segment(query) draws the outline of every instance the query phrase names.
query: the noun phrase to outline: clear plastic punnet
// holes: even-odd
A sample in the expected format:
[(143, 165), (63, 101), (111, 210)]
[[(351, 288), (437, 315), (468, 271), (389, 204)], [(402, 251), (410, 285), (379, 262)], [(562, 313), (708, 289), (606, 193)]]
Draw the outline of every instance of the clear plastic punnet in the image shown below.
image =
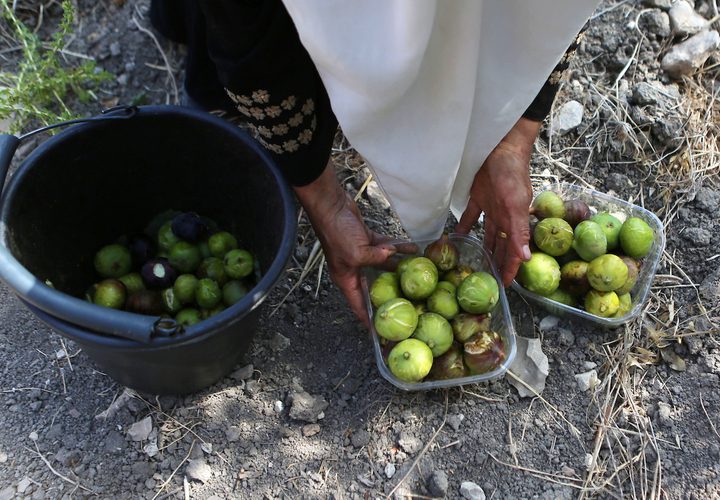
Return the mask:
[(595, 315), (581, 309), (557, 302), (546, 297), (534, 293), (526, 289), (515, 280), (512, 284), (512, 288), (527, 299), (541, 306), (556, 316), (565, 317), (578, 317), (607, 328), (616, 328), (638, 316), (641, 312), (647, 300), (658, 266), (664, 251), (665, 243), (664, 227), (656, 215), (641, 207), (609, 195), (579, 186), (565, 183), (556, 183), (545, 187), (543, 191), (553, 191), (565, 200), (576, 199), (584, 201), (590, 208), (592, 215), (601, 212), (609, 212), (623, 222), (630, 217), (637, 217), (645, 221), (654, 230), (654, 241), (649, 253), (643, 258), (637, 282), (630, 292), (632, 299), (632, 308), (623, 316), (606, 318)]
[[(387, 269), (369, 268), (364, 269), (365, 280), (363, 284), (366, 306), (370, 315), (371, 333), (377, 367), (384, 378), (397, 387), (406, 391), (416, 391), (452, 387), (488, 381), (501, 378), (509, 368), (516, 354), (516, 337), (506, 295), (498, 274), (489, 256), (485, 251), (481, 241), (471, 236), (452, 233), (449, 238), (459, 251), (459, 264), (470, 266), (475, 271), (484, 271), (493, 275), (499, 284), (499, 299), (495, 307), (490, 314), (491, 321), (490, 328), (499, 334), (503, 341), (506, 357), (504, 361), (492, 371), (481, 374), (445, 380), (424, 381), (413, 383), (400, 380), (393, 375), (384, 360), (380, 338), (372, 325), (374, 310), (370, 300), (369, 288), (377, 277)], [(433, 240), (411, 241), (404, 240), (392, 242), (396, 244), (413, 244), (416, 248), (416, 255), (422, 255), (426, 246), (434, 242)], [(393, 269), (400, 260), (408, 256), (408, 254), (398, 253), (388, 262), (388, 268)]]

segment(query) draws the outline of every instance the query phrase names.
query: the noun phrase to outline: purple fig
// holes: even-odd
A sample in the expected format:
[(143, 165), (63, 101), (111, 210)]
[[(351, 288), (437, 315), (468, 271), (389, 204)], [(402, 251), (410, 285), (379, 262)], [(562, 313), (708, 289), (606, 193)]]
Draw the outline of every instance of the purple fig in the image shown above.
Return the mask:
[(133, 264), (136, 268), (140, 267), (148, 260), (154, 256), (156, 249), (156, 245), (150, 237), (144, 234), (137, 234), (128, 238), (127, 246), (128, 246), (131, 256)]
[(159, 292), (152, 290), (143, 290), (136, 292), (128, 297), (126, 307), (127, 310), (134, 313), (154, 316), (159, 315), (164, 312), (163, 304)]
[(141, 275), (147, 287), (151, 289), (163, 289), (172, 286), (177, 275), (176, 271), (172, 267), (166, 259), (162, 258), (156, 258), (148, 261), (144, 264), (141, 270)]
[(477, 334), (466, 342), (463, 347), (464, 351), (464, 360), (471, 374), (475, 375), (489, 372), (495, 369), (505, 360), (506, 356), (504, 344), (500, 335), (495, 332), (489, 331)]
[(560, 286), (565, 290), (577, 297), (581, 297), (591, 289), (587, 274), (589, 264), (581, 260), (576, 260), (564, 264), (560, 270), (561, 275), (560, 282)]
[(486, 314), (475, 315), (473, 314), (463, 313), (456, 316), (451, 323), (455, 340), (461, 343), (468, 341), (471, 337), (481, 332), (488, 331), (490, 328), (490, 316)]
[(459, 253), (456, 247), (449, 239), (447, 233), (444, 233), (441, 238), (427, 246), (424, 253), (424, 256), (430, 259), (440, 271), (448, 271), (456, 267), (459, 257)]
[(432, 367), (428, 377), (433, 380), (443, 380), (459, 378), (467, 376), (468, 372), (463, 360), (463, 351), (461, 347), (458, 343), (453, 343), (446, 353), (434, 359)]
[(619, 296), (629, 293), (635, 285), (638, 279), (641, 265), (640, 261), (628, 256), (620, 256), (620, 257), (626, 265), (628, 269), (628, 275), (626, 281), (620, 288), (616, 290), (616, 294)]
[(177, 215), (171, 222), (171, 229), (174, 234), (183, 240), (193, 243), (195, 243), (205, 238), (208, 232), (208, 227), (204, 220), (197, 214), (193, 212), (188, 212)]
[(581, 222), (590, 218), (591, 215), (590, 210), (587, 204), (581, 200), (577, 199), (569, 200), (564, 203), (565, 213), (564, 219), (569, 223), (572, 228), (574, 228)]

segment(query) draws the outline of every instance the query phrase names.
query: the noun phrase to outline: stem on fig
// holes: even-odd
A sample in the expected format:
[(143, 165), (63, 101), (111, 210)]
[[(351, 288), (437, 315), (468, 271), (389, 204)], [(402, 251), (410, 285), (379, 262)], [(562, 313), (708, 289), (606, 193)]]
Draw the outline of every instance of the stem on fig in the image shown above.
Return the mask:
[(403, 353), (403, 358), (407, 360), (408, 359), (410, 358), (410, 353), (406, 351), (406, 352)]

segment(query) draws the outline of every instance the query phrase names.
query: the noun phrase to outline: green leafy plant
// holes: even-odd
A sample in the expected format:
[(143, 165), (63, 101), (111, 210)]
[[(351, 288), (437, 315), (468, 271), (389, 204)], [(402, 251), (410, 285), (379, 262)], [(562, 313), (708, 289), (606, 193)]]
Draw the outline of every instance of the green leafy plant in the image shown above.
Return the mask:
[(49, 41), (44, 42), (25, 25), (17, 16), (12, 7), (11, 0), (0, 0), (0, 14), (8, 23), (14, 34), (15, 40), (20, 46), (22, 55), (15, 72), (0, 71), (0, 119), (11, 119), (10, 131), (17, 134), (30, 124), (46, 125), (78, 117), (65, 102), (69, 94), (76, 96), (82, 103), (97, 98), (93, 91), (102, 83), (113, 77), (108, 72), (97, 70), (94, 61), (85, 61), (81, 64), (72, 66), (60, 60), (68, 36), (72, 33), (75, 14), (70, 0), (62, 1), (63, 17)]

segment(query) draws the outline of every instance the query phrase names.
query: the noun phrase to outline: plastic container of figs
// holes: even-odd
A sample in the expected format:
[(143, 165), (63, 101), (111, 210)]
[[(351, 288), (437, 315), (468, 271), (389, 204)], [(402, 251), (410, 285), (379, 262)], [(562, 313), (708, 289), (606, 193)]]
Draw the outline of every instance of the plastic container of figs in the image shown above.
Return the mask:
[[(380, 374), (393, 385), (405, 391), (416, 391), (446, 388), (491, 381), (502, 377), (512, 364), (516, 354), (516, 336), (506, 295), (497, 271), (485, 250), (481, 241), (471, 236), (461, 234), (451, 233), (448, 237), (458, 250), (459, 258), (458, 265), (468, 265), (475, 271), (484, 271), (494, 276), (499, 286), (499, 299), (495, 307), (490, 313), (490, 329), (499, 334), (504, 345), (505, 359), (494, 370), (480, 374), (444, 380), (426, 380), (414, 383), (401, 380), (394, 376), (385, 362), (380, 337), (373, 327), (374, 311), (370, 298), (369, 289), (376, 278), (383, 272), (395, 269), (399, 261), (412, 254), (398, 252), (389, 260), (385, 269), (369, 268), (364, 269), (363, 289), (366, 306), (370, 315), (371, 335), (376, 362)], [(436, 240), (415, 241), (398, 240), (391, 243), (407, 247), (414, 247), (414, 255), (422, 256), (426, 247)]]
[(648, 254), (641, 259), (641, 265), (637, 282), (630, 292), (632, 299), (632, 307), (624, 316), (605, 318), (592, 314), (582, 309), (564, 304), (534, 293), (526, 289), (515, 280), (512, 284), (513, 289), (528, 300), (539, 305), (554, 315), (561, 317), (576, 317), (606, 328), (616, 328), (633, 319), (640, 314), (647, 299), (659, 264), (665, 248), (665, 237), (664, 228), (658, 217), (653, 213), (639, 206), (591, 189), (576, 185), (565, 183), (556, 183), (544, 187), (542, 191), (551, 191), (556, 193), (564, 200), (578, 199), (584, 201), (590, 208), (591, 216), (601, 212), (608, 212), (623, 222), (630, 217), (637, 217), (645, 221), (654, 230), (654, 241)]

